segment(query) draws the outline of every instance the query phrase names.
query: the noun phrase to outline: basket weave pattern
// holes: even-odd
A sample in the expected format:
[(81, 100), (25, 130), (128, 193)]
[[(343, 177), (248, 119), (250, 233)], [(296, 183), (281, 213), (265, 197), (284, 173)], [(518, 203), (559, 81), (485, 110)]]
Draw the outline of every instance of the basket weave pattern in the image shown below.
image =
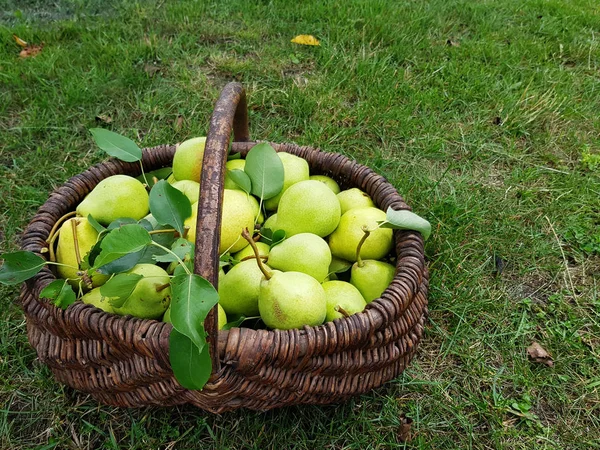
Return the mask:
[[(289, 331), (240, 328), (215, 332), (216, 328), (208, 327), (213, 361), (213, 375), (202, 391), (192, 391), (182, 388), (174, 378), (169, 361), (169, 336), (171, 324), (108, 314), (92, 306), (77, 302), (64, 311), (39, 298), (40, 291), (56, 277), (47, 267), (22, 286), (21, 298), (27, 322), (28, 337), (40, 360), (51, 368), (57, 380), (83, 392), (87, 392), (102, 403), (124, 407), (155, 405), (163, 406), (190, 403), (209, 411), (218, 413), (242, 407), (263, 410), (294, 404), (324, 404), (340, 401), (379, 386), (401, 373), (412, 358), (423, 333), (427, 309), (428, 271), (425, 263), (422, 236), (416, 232), (394, 231), (397, 270), (394, 279), (381, 297), (368, 305), (364, 312), (318, 326)], [(70, 211), (104, 178), (117, 174), (140, 175), (139, 164), (110, 160), (77, 175), (52, 193), (30, 223), (24, 234), (22, 248), (39, 254), (53, 226), (61, 216)], [(273, 144), (276, 150), (292, 153), (307, 159), (312, 174), (331, 175), (343, 188), (356, 187), (368, 193), (379, 208), (410, 209), (391, 184), (367, 167), (358, 164), (341, 155), (289, 144)], [(175, 146), (160, 146), (144, 150), (142, 162), (146, 171), (171, 165)], [(232, 148), (245, 154), (255, 143), (234, 141)], [(197, 248), (196, 259), (207, 258), (201, 248)]]

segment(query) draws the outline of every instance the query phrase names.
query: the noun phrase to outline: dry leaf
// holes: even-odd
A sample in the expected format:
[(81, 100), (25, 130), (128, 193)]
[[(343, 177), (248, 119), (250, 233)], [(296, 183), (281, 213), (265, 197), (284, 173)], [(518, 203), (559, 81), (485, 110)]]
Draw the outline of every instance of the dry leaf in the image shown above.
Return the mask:
[(42, 50), (44, 44), (43, 43), (39, 45), (28, 45), (19, 53), (19, 57), (22, 58), (34, 57), (38, 55)]
[(109, 115), (105, 114), (100, 114), (95, 117), (96, 121), (107, 123), (107, 124), (112, 122), (112, 118)]
[(183, 116), (179, 115), (175, 121), (174, 127), (176, 131), (178, 131), (182, 128), (184, 120)]
[(453, 47), (459, 47), (460, 45), (461, 44), (457, 41), (451, 40), (453, 39), (448, 39), (446, 42), (447, 45)]
[(27, 47), (28, 45), (28, 43), (20, 38), (14, 34), (13, 33), (13, 37), (17, 44), (22, 47)]
[(413, 437), (411, 433), (411, 428), (413, 421), (413, 419), (406, 417), (403, 413), (400, 417), (401, 424), (398, 431), (397, 435), (400, 442), (410, 442)]
[(554, 363), (550, 354), (537, 342), (533, 342), (527, 349), (527, 354), (530, 361), (547, 365), (549, 367), (553, 367)]
[(290, 41), (293, 43), (299, 44), (301, 45), (320, 46), (320, 43), (314, 36), (310, 35), (299, 35), (297, 36)]
[(153, 77), (158, 71), (159, 73), (161, 69), (160, 67), (153, 64), (150, 64), (148, 63), (144, 65), (144, 71), (151, 77)]

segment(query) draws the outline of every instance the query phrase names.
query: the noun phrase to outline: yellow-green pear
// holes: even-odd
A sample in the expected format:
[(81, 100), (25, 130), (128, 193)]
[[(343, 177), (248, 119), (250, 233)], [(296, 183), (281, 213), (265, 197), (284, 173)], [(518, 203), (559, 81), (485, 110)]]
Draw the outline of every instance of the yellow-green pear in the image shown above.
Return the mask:
[[(246, 259), (251, 259), (249, 258), (255, 259), (255, 254), (253, 249), (250, 245), (240, 251), (232, 255), (234, 259), (238, 261), (242, 261)], [(257, 242), (256, 245), (259, 251), (259, 256), (260, 254), (261, 259), (267, 259), (270, 251), (270, 246), (263, 242)]]
[(264, 215), (262, 211), (260, 210), (260, 206), (258, 200), (253, 196), (248, 194), (247, 198), (250, 203), (251, 204), (254, 211), (254, 215), (256, 223), (260, 225), (264, 222)]
[[(227, 323), (227, 317), (225, 312), (219, 303), (218, 305), (217, 303), (218, 311), (218, 329), (221, 330)], [(171, 320), (170, 315), (171, 311), (171, 307), (169, 305), (169, 307), (165, 312), (163, 316), (162, 321), (168, 323), (172, 323)]]
[(301, 328), (306, 325), (315, 326), (322, 324), (326, 316), (327, 303), (324, 289), (318, 281), (309, 275), (299, 272), (285, 272), (273, 271), (268, 280), (265, 276), (260, 284), (260, 289), (258, 303), (260, 315), (264, 323), (270, 328), (283, 330)]
[(370, 196), (366, 193), (357, 188), (352, 188), (338, 193), (337, 196), (340, 203), (342, 215), (351, 209), (358, 208), (374, 207), (375, 206)]
[[(68, 279), (70, 284), (74, 287), (79, 287), (82, 277), (77, 273), (81, 271), (81, 262), (91, 249), (96, 243), (98, 238), (98, 233), (85, 217), (75, 217), (69, 219), (62, 224), (59, 231), (57, 248), (56, 249), (56, 261), (61, 264), (56, 266), (58, 276), (62, 278)], [(98, 273), (94, 273), (91, 278), (92, 286), (96, 287), (101, 285), (108, 280), (109, 276)], [(80, 285), (85, 290), (89, 289), (85, 282)]]
[(131, 218), (136, 220), (140, 220), (149, 213), (149, 196), (143, 184), (138, 180), (132, 177), (125, 175), (113, 175), (101, 181), (83, 200), (77, 207), (77, 215), (85, 217), (91, 215), (95, 220), (104, 225), (108, 225), (115, 220), (119, 218)]
[(326, 295), (327, 303), (327, 308), (326, 321), (332, 321), (336, 319), (357, 313), (363, 311), (367, 303), (358, 289), (350, 283), (335, 280), (337, 281), (328, 281), (322, 284), (324, 290)]
[(311, 180), (319, 181), (323, 183), (331, 189), (336, 195), (340, 192), (340, 188), (338, 184), (335, 180), (330, 177), (323, 175), (312, 175), (308, 178)]
[(196, 137), (182, 142), (176, 149), (173, 159), (173, 175), (176, 180), (191, 180), (199, 183), (206, 140), (206, 137)]
[(245, 164), (245, 160), (241, 159), (231, 160), (226, 162), (225, 166), (226, 168), (226, 172), (224, 182), (224, 189), (242, 190), (231, 178), (228, 172), (234, 170), (244, 170)]
[(113, 307), (111, 305), (108, 298), (101, 295), (99, 287), (93, 289), (81, 297), (81, 300), (83, 303), (90, 304), (106, 312), (110, 313), (114, 313)]
[(394, 266), (384, 262), (375, 260), (364, 260), (356, 262), (352, 267), (351, 274), (350, 283), (356, 287), (361, 293), (368, 304), (375, 299), (380, 297), (381, 293), (386, 289), (394, 278), (395, 270)]
[(275, 197), (265, 200), (264, 205), (266, 210), (271, 211), (276, 210), (283, 194), (289, 187), (298, 182), (308, 180), (309, 178), (309, 167), (307, 161), (304, 159), (295, 155), (285, 152), (279, 152), (278, 155), (283, 164), (284, 172), (284, 184), (281, 192)]
[(152, 264), (138, 264), (128, 271), (127, 273), (142, 275), (142, 277), (131, 294), (125, 301), (121, 307), (114, 308), (114, 312), (120, 315), (131, 315), (135, 317), (146, 319), (158, 319), (163, 316), (170, 304), (171, 297), (170, 278), (167, 272), (159, 266)]
[(286, 190), (282, 196), (279, 205), (277, 215), (277, 228), (285, 231), (288, 237), (301, 233), (312, 233), (322, 237), (329, 235), (337, 228), (341, 215), (339, 202), (336, 195), (323, 183), (313, 180), (307, 180), (296, 183)]
[(249, 316), (257, 316), (259, 312), (258, 307), (258, 300), (261, 280), (263, 279), (263, 273), (257, 264), (256, 259), (251, 259), (239, 263), (230, 269), (219, 283), (218, 289), (219, 297), (219, 303), (223, 307), (227, 314)]
[(363, 226), (370, 230), (370, 234), (363, 244), (360, 252), (360, 256), (365, 259), (380, 259), (386, 256), (392, 250), (392, 237), (393, 233), (391, 229), (383, 228), (377, 228), (379, 221), (385, 221), (386, 217), (386, 213), (377, 208), (372, 207), (358, 208), (352, 209), (343, 214), (337, 228), (329, 237), (329, 245), (333, 256), (350, 261), (357, 261), (356, 249), (364, 235)]
[[(225, 188), (223, 197), (220, 248), (220, 253), (227, 251), (235, 253), (246, 247), (248, 243), (241, 235), (242, 231), (246, 228), (250, 230), (254, 230), (254, 209), (245, 192)], [(192, 205), (192, 215), (184, 221), (184, 225), (190, 227), (186, 239), (195, 244), (196, 233), (197, 211), (197, 203)]]
[(191, 204), (192, 204), (198, 201), (200, 192), (200, 185), (198, 182), (190, 180), (180, 180), (175, 182), (171, 185), (183, 193), (189, 200)]
[(274, 246), (270, 251), (268, 259), (269, 267), (286, 272), (293, 271), (305, 273), (315, 278), (318, 282), (322, 283), (329, 273), (329, 268), (332, 257), (328, 244), (323, 238), (311, 233), (302, 233), (291, 236), (282, 242)]
[(263, 226), (265, 228), (273, 230), (271, 231), (276, 231), (278, 230), (277, 225), (277, 213), (275, 213), (267, 218), (264, 223)]

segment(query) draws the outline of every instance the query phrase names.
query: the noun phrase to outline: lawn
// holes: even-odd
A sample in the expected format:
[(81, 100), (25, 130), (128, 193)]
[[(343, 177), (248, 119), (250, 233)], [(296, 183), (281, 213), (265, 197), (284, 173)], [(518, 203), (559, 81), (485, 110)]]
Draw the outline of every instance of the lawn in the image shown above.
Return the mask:
[[(99, 405), (91, 398), (58, 384), (29, 346), (17, 288), (0, 287), (0, 447), (7, 449), (246, 449), (587, 449), (600, 448), (600, 12), (596, 0), (392, 1), (382, 0), (302, 2), (190, 1), (0, 0), (0, 252), (15, 250), (27, 222), (55, 187), (105, 157), (86, 130), (100, 126), (122, 133), (146, 147), (206, 134), (211, 109), (222, 87), (230, 80), (242, 81), (248, 93), (252, 137), (314, 146), (340, 153), (368, 165), (390, 180), (414, 210), (432, 223), (434, 232), (425, 247), (430, 269), (430, 316), (425, 338), (412, 364), (397, 380), (342, 405), (290, 407), (268, 412), (237, 411), (216, 416), (188, 406), (173, 408), (118, 409)], [(553, 367), (528, 361), (526, 348), (536, 341), (553, 357)], [(32, 44), (45, 43), (38, 56), (21, 59), (13, 34)], [(298, 34), (314, 34), (322, 43), (317, 47), (298, 46), (289, 41)], [(410, 440), (403, 443), (402, 417), (413, 419)]]

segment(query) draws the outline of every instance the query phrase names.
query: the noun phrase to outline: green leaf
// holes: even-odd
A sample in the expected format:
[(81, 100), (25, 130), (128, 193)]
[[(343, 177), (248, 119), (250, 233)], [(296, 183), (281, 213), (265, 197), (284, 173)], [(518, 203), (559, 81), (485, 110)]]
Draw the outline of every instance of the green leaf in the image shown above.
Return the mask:
[(103, 150), (111, 156), (115, 157), (123, 161), (130, 162), (140, 161), (142, 157), (142, 151), (135, 142), (128, 138), (117, 133), (101, 128), (93, 128), (88, 131), (90, 131), (97, 145)]
[(172, 173), (172, 167), (165, 167), (149, 172), (145, 172), (145, 178), (143, 173), (135, 178), (142, 183), (148, 183), (148, 187), (151, 188), (156, 184), (154, 180), (156, 177), (157, 181), (164, 179), (167, 179)]
[(337, 257), (333, 256), (332, 255), (332, 260), (330, 265), (329, 268), (329, 274), (336, 273), (342, 273), (346, 271), (351, 268), (353, 263)]
[(197, 347), (201, 350), (206, 343), (204, 325), (204, 320), (213, 306), (217, 304), (219, 296), (216, 290), (207, 280), (196, 274), (174, 276), (171, 282), (171, 291), (172, 295), (171, 306), (171, 320), (175, 329), (191, 339)]
[(426, 220), (411, 211), (403, 210), (396, 211), (389, 207), (386, 212), (386, 221), (380, 226), (383, 228), (389, 228), (403, 230), (412, 230), (420, 232), (423, 236), (424, 240), (427, 240), (431, 233), (431, 224)]
[(139, 251), (132, 253), (127, 254), (117, 259), (99, 267), (96, 270), (101, 273), (107, 275), (119, 273), (127, 271), (131, 269), (136, 265), (139, 264), (146, 249), (146, 248)]
[(274, 197), (280, 193), (283, 188), (284, 178), (284, 171), (283, 164), (272, 146), (266, 143), (260, 143), (253, 147), (247, 154), (244, 170), (251, 180), (251, 193), (264, 200)]
[(197, 390), (202, 389), (210, 377), (212, 370), (212, 364), (208, 346), (206, 346), (200, 351), (191, 339), (173, 328), (170, 334), (169, 341), (169, 353), (170, 363), (175, 377), (181, 386), (187, 389)]
[(7, 285), (16, 285), (34, 276), (42, 269), (46, 262), (43, 258), (31, 252), (25, 251), (16, 251), (18, 252), (7, 253), (0, 256), (4, 260), (4, 264), (0, 268), (0, 283)]
[(113, 277), (100, 287), (100, 294), (104, 297), (108, 297), (110, 305), (117, 308), (122, 307), (126, 300), (132, 293), (143, 276), (138, 274), (120, 273)]
[(241, 153), (237, 152), (233, 153), (229, 153), (227, 159), (227, 161), (235, 160), (240, 159), (242, 158)]
[(120, 218), (116, 219), (108, 225), (107, 230), (110, 231), (121, 227), (125, 225), (136, 224), (139, 222), (135, 220), (136, 219), (125, 217), (124, 218)]
[(283, 230), (277, 230), (272, 233), (270, 248), (270, 249), (284, 241), (286, 237), (286, 232)]
[(57, 279), (48, 284), (40, 293), (40, 298), (45, 298), (53, 301), (54, 305), (60, 308), (65, 309), (76, 301), (76, 295), (68, 281), (63, 279)]
[(224, 325), (223, 330), (228, 330), (235, 327), (239, 327), (245, 320), (250, 319), (255, 319), (260, 317), (261, 316), (251, 317), (247, 317), (243, 315), (239, 315), (239, 316)]
[(164, 255), (158, 255), (154, 257), (154, 260), (158, 262), (176, 262), (180, 260), (178, 259), (184, 260), (187, 255), (193, 255), (193, 244), (186, 240), (182, 238), (178, 238), (173, 244), (171, 248), (172, 252), (176, 254), (165, 253)]
[(252, 184), (250, 179), (246, 172), (238, 169), (235, 169), (227, 171), (230, 178), (233, 182), (245, 192), (249, 194), (251, 191)]
[(91, 226), (99, 233), (101, 233), (105, 231), (106, 229), (103, 225), (99, 224), (93, 217), (91, 214), (88, 214), (87, 219)]
[[(173, 272), (173, 276), (176, 277), (182, 275), (187, 275), (187, 273), (184, 268), (181, 264), (178, 264)], [(194, 264), (192, 260), (185, 260), (184, 263), (185, 267), (192, 273), (194, 270)]]
[(101, 242), (101, 251), (94, 261), (94, 268), (99, 268), (107, 264), (131, 253), (139, 252), (153, 241), (147, 231), (141, 226), (136, 223), (122, 226), (111, 231), (107, 234)]
[(178, 231), (182, 236), (184, 231), (184, 222), (192, 213), (190, 201), (182, 192), (172, 186), (164, 180), (161, 180), (151, 189), (149, 197), (150, 205), (150, 210), (154, 218), (161, 224), (166, 225), (170, 225)]

